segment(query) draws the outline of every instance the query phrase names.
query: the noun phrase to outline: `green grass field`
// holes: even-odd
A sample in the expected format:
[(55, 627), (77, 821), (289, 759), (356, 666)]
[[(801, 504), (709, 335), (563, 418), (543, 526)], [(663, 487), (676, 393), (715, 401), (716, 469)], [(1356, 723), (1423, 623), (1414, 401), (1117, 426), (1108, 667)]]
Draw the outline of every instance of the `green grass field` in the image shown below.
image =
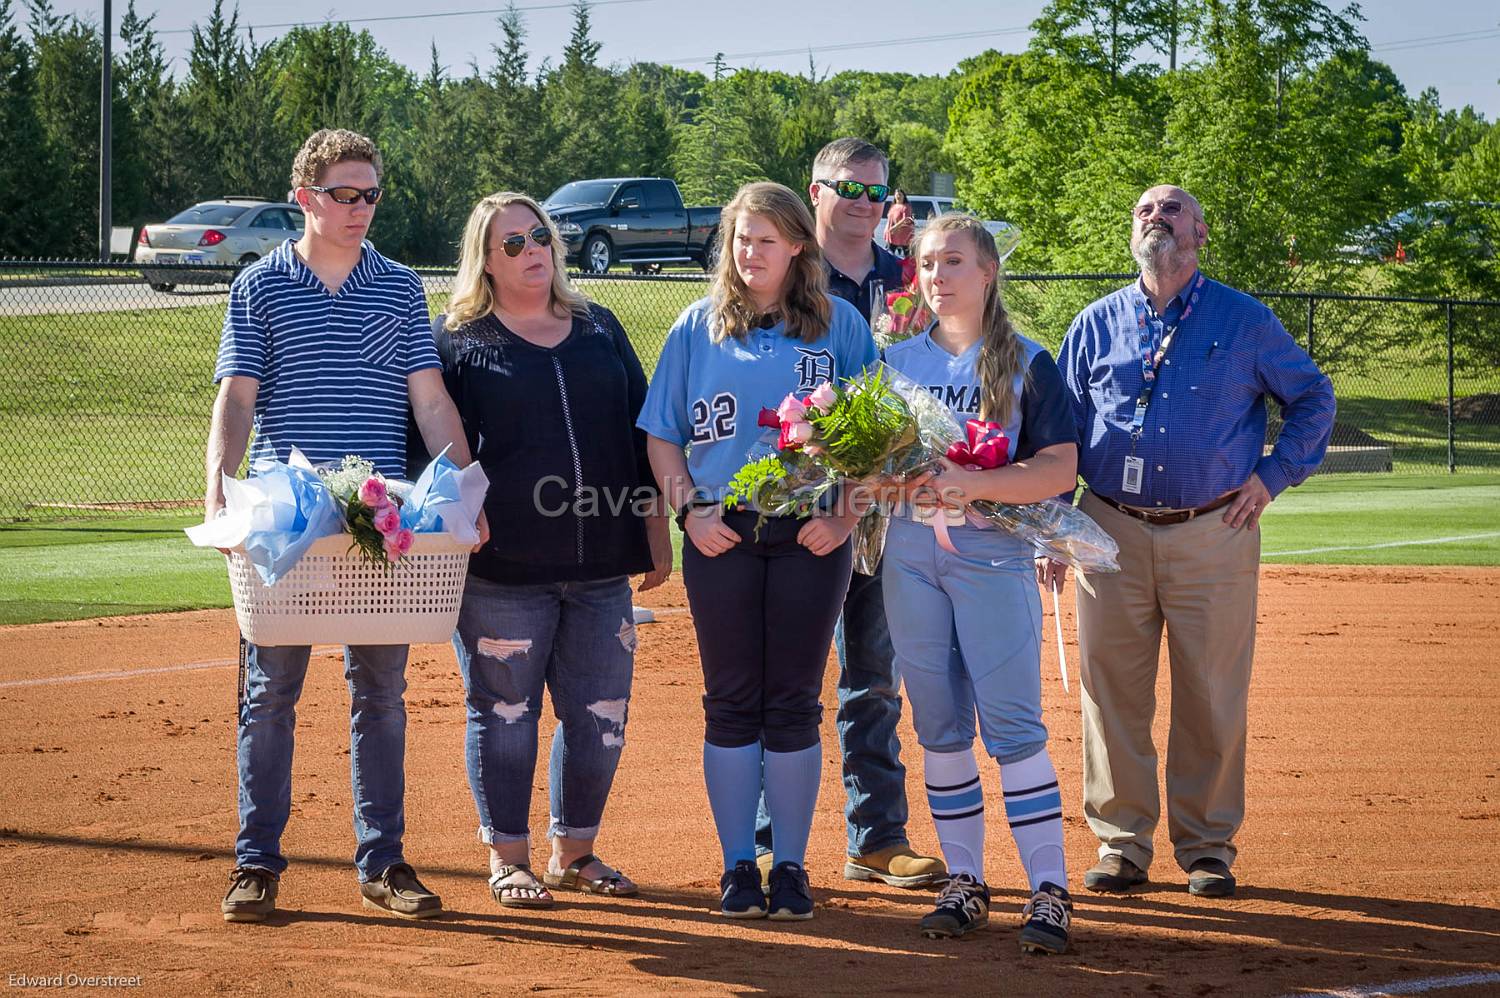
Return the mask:
[[(0, 524), (0, 625), (124, 614), (230, 606), (228, 583), (221, 556), (192, 547), (182, 532), (192, 517), (130, 518)], [(1263, 548), (1270, 563), (1457, 565), (1500, 565), (1500, 475), (1332, 476), (1317, 479), (1278, 498), (1263, 520)]]

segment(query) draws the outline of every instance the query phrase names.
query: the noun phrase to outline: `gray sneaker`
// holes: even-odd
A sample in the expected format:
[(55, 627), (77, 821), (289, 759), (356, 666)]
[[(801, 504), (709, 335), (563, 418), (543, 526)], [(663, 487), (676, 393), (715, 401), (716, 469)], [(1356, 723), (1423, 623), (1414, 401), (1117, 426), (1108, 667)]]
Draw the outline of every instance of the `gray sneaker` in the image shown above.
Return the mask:
[(269, 871), (255, 867), (236, 867), (230, 874), (231, 887), (221, 903), (221, 912), (226, 922), (262, 922), (274, 911), (279, 879)]
[(411, 866), (403, 862), (391, 865), (375, 880), (361, 883), (360, 888), (365, 907), (402, 918), (419, 919), (435, 917), (442, 913), (441, 898), (421, 884)]

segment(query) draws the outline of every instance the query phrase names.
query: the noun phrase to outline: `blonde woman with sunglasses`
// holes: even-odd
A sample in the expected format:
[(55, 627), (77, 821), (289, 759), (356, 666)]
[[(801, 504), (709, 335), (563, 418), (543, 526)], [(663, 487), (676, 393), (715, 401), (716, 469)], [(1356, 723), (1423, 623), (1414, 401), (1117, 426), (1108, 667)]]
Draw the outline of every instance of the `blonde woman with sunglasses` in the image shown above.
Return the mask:
[[(466, 764), (479, 819), (478, 838), (490, 847), (490, 892), (502, 907), (552, 907), (552, 888), (615, 896), (635, 895), (636, 884), (592, 852), (624, 739), (636, 642), (629, 576), (643, 575), (642, 591), (666, 581), (672, 561), (667, 522), (660, 512), (643, 433), (633, 427), (648, 387), (643, 369), (616, 317), (569, 284), (557, 227), (536, 202), (520, 193), (499, 193), (479, 201), (465, 226), (455, 292), (437, 337), (445, 381), (457, 405), (471, 446), (492, 483), (484, 505), (495, 532), (472, 559), (454, 644), (463, 675), (467, 709)], [(550, 860), (540, 878), (531, 870), (528, 818), (545, 684), (558, 719), (550, 753)]]

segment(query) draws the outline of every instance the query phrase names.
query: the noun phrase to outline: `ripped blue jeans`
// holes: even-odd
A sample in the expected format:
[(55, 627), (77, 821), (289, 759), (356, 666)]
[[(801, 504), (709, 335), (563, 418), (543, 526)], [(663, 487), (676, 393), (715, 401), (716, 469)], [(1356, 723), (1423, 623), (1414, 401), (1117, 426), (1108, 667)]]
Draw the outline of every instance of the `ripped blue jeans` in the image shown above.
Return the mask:
[(625, 576), (596, 581), (506, 586), (469, 575), (453, 643), (465, 685), (467, 719), (465, 749), (468, 776), (479, 819), (479, 840), (489, 844), (527, 840), (544, 683), (558, 721), (553, 735), (549, 767), (550, 815), (549, 837), (595, 838), (623, 746), (636, 643), (630, 587)]

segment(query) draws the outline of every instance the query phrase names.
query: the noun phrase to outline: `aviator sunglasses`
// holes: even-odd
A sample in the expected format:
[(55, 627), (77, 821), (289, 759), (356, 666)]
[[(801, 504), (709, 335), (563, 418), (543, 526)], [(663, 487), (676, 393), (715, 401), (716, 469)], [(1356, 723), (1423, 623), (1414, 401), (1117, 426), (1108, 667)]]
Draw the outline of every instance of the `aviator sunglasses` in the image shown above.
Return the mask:
[(832, 181), (820, 178), (816, 183), (834, 190), (837, 196), (844, 199), (854, 200), (865, 195), (869, 201), (878, 203), (884, 201), (891, 188), (886, 184), (866, 184), (849, 180)]
[(499, 246), (508, 257), (514, 258), (519, 256), (524, 250), (528, 238), (538, 246), (546, 248), (552, 244), (552, 232), (546, 225), (539, 225), (528, 232), (513, 234), (502, 239)]
[(365, 189), (361, 189), (350, 186), (340, 186), (330, 187), (307, 185), (305, 189), (329, 195), (335, 202), (346, 205), (353, 204), (362, 198), (368, 204), (373, 206), (379, 203), (383, 196), (384, 189), (378, 186)]

